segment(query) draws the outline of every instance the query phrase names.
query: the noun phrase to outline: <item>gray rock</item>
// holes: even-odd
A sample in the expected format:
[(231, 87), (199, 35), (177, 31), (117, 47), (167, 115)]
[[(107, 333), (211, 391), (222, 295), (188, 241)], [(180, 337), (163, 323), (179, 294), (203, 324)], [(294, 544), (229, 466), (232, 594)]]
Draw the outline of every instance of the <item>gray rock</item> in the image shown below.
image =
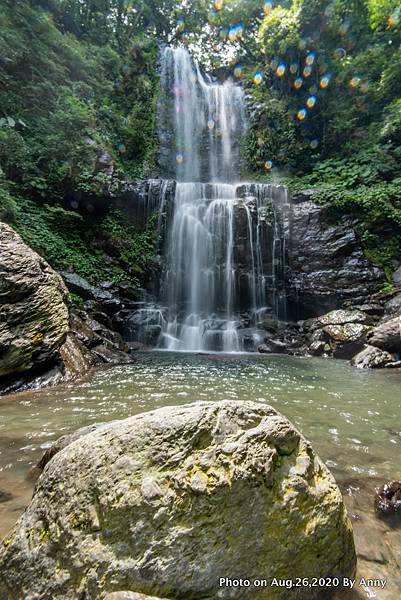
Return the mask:
[(309, 349), (309, 353), (313, 355), (319, 355), (326, 351), (326, 345), (328, 348), (328, 352), (336, 358), (343, 359), (350, 359), (364, 347), (366, 341), (366, 337), (370, 329), (367, 324), (371, 318), (361, 311), (355, 310), (345, 310), (341, 309), (332, 311), (315, 319), (308, 320), (304, 324), (304, 328), (310, 331), (308, 338), (311, 343)]
[(97, 288), (91, 284), (85, 279), (77, 274), (64, 271), (61, 274), (69, 290), (78, 295), (84, 300), (92, 300), (100, 302), (111, 299), (113, 298), (112, 294), (108, 291)]
[(372, 346), (368, 346), (360, 352), (352, 359), (351, 364), (359, 368), (371, 368), (373, 369), (384, 368), (393, 363), (395, 360), (393, 355), (385, 351)]
[(97, 346), (93, 349), (93, 353), (104, 363), (113, 365), (124, 364), (128, 364), (134, 362), (134, 358), (128, 353), (120, 350), (113, 345), (105, 343)]
[(343, 325), (353, 323), (366, 323), (368, 319), (367, 315), (363, 312), (359, 310), (349, 310), (337, 309), (315, 319), (320, 326)]
[(385, 303), (385, 319), (388, 320), (397, 316), (401, 316), (401, 292), (396, 294)]
[(280, 340), (270, 339), (268, 343), (274, 353), (286, 353), (287, 349), (287, 344), (284, 342)]
[(29, 248), (12, 228), (4, 223), (0, 223), (0, 378), (50, 367), (59, 359), (59, 351), (66, 339), (69, 328), (68, 292), (61, 278), (39, 255)]
[(401, 265), (400, 265), (393, 274), (393, 281), (395, 285), (400, 286), (401, 286)]
[(368, 336), (368, 343), (388, 352), (401, 353), (400, 317), (395, 317), (395, 318), (380, 324), (373, 329)]
[(309, 353), (314, 356), (321, 356), (324, 354), (326, 345), (324, 341), (315, 341), (310, 345), (309, 349)]
[[(21, 600), (30, 597), (40, 600), (104, 599), (107, 593), (127, 589), (159, 597), (228, 600), (233, 598), (233, 588), (219, 586), (219, 577), (269, 579), (279, 573), (281, 577), (292, 579), (297, 577), (353, 576), (356, 562), (351, 526), (338, 488), (332, 476), (308, 443), (286, 419), (269, 406), (257, 403), (228, 401), (219, 403), (202, 402), (178, 407), (168, 407), (112, 423), (71, 443), (52, 458), (37, 483), (31, 503), (5, 541), (0, 551), (0, 597)], [(318, 588), (300, 590), (276, 589), (277, 600), (315, 600), (323, 594)], [(241, 589), (241, 600), (265, 600), (267, 590), (252, 587)]]

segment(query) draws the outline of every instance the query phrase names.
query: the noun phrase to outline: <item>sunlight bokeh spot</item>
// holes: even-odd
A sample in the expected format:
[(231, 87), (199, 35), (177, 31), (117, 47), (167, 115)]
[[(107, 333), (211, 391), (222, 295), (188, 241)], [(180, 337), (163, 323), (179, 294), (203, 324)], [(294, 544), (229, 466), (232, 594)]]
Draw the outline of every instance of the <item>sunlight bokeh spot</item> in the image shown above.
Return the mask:
[(211, 117), (208, 121), (207, 125), (209, 130), (213, 130), (215, 125), (215, 123), (213, 119)]
[(308, 54), (305, 61), (306, 63), (306, 65), (310, 66), (314, 64), (316, 56), (315, 53), (311, 53), (309, 54)]
[(315, 96), (310, 96), (308, 99), (306, 105), (307, 103), (308, 108), (313, 108), (315, 106), (317, 99)]
[(318, 147), (319, 143), (320, 142), (316, 139), (315, 139), (311, 141), (310, 144), (311, 149), (316, 149)]
[(297, 116), (298, 120), (302, 121), (305, 120), (305, 119), (307, 115), (307, 111), (306, 109), (302, 109), (298, 111)]
[(255, 85), (260, 85), (263, 81), (263, 74), (261, 72), (257, 72), (254, 77), (253, 81)]
[(228, 37), (230, 41), (235, 41), (237, 38), (237, 27), (235, 26), (229, 29)]
[(234, 76), (237, 78), (241, 78), (243, 70), (241, 65), (239, 64), (237, 64), (234, 69)]
[(292, 63), (290, 66), (290, 71), (292, 75), (293, 73), (293, 75), (297, 73), (298, 69), (298, 64), (296, 63)]
[(181, 153), (177, 153), (176, 157), (176, 161), (178, 164), (182, 164), (184, 159), (183, 155)]
[(282, 63), (282, 64), (279, 65), (276, 71), (276, 73), (279, 77), (283, 77), (286, 71), (286, 65)]
[(237, 24), (235, 28), (236, 28), (236, 36), (237, 38), (241, 38), (243, 36), (244, 30), (244, 25), (242, 23), (238, 23), (240, 24)]
[(185, 29), (185, 22), (183, 17), (179, 17), (177, 20), (177, 28), (179, 32), (183, 32)]
[(357, 88), (360, 84), (361, 82), (361, 78), (358, 76), (353, 76), (350, 82), (350, 86), (353, 88)]
[(393, 28), (397, 26), (400, 23), (401, 19), (401, 8), (398, 8), (389, 16), (388, 21), (388, 27), (392, 29)]
[(273, 3), (274, 2), (268, 1), (266, 2), (265, 3), (263, 9), (265, 15), (267, 15), (272, 11), (273, 7)]
[(223, 9), (224, 5), (223, 1), (221, 0), (215, 0), (214, 5), (214, 9), (217, 11), (221, 11)]
[(273, 164), (271, 160), (269, 160), (264, 163), (264, 166), (266, 170), (271, 170), (273, 166)]
[(320, 81), (320, 87), (321, 89), (325, 89), (329, 86), (331, 78), (331, 76), (329, 75), (325, 75)]
[(301, 88), (303, 84), (303, 79), (299, 77), (300, 78), (295, 79), (294, 84), (295, 89), (297, 89), (297, 90)]
[(223, 27), (220, 31), (219, 33), (219, 37), (221, 41), (223, 41), (228, 38), (229, 31), (227, 27)]
[(303, 72), (304, 77), (309, 77), (311, 75), (312, 71), (312, 67), (310, 66), (306, 66), (303, 71)]
[(347, 53), (346, 50), (343, 48), (337, 48), (334, 52), (334, 59), (335, 57), (338, 61), (339, 60), (346, 57)]

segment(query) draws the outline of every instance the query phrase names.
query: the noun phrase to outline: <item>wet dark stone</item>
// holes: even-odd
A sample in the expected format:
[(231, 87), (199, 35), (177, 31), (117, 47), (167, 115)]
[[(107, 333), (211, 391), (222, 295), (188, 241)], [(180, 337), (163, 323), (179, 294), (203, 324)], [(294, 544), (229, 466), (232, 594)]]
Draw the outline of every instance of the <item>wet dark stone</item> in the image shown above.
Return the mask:
[(374, 504), (377, 515), (383, 517), (390, 517), (396, 515), (401, 517), (401, 481), (395, 481), (384, 484), (381, 488), (376, 490)]
[(13, 497), (14, 496), (10, 493), (2, 490), (0, 490), (0, 503), (2, 503), (10, 501)]

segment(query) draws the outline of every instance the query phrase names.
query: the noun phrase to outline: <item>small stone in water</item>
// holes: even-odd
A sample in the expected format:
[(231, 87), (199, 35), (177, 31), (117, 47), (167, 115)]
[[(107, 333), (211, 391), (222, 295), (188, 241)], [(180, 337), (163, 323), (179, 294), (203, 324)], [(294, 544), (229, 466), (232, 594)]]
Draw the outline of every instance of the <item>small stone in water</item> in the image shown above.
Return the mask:
[(385, 484), (380, 488), (376, 490), (375, 501), (374, 503), (376, 512), (381, 516), (385, 517), (392, 516), (396, 514), (401, 516), (401, 481), (393, 481)]

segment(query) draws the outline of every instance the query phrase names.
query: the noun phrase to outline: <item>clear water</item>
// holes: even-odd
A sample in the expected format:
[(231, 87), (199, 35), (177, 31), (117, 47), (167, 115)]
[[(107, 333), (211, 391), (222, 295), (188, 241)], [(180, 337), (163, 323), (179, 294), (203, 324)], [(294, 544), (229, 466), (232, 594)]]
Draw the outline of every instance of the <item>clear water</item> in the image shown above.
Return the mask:
[(368, 577), (385, 578), (389, 581), (384, 591), (359, 589), (360, 596), (388, 600), (399, 599), (401, 591), (401, 530), (375, 518), (373, 510), (374, 487), (389, 479), (401, 479), (401, 373), (394, 371), (361, 371), (353, 369), (346, 362), (320, 359), (246, 355), (207, 355), (155, 352), (139, 355), (137, 364), (96, 371), (87, 381), (79, 384), (0, 398), (0, 491), (13, 493), (13, 499), (0, 503), (0, 537), (4, 536), (29, 501), (33, 484), (26, 479), (29, 468), (36, 463), (46, 448), (61, 435), (91, 423), (118, 419), (158, 407), (207, 400), (251, 400), (269, 403), (291, 420), (313, 444), (316, 450), (331, 469), (343, 491), (354, 526), (361, 574)]

